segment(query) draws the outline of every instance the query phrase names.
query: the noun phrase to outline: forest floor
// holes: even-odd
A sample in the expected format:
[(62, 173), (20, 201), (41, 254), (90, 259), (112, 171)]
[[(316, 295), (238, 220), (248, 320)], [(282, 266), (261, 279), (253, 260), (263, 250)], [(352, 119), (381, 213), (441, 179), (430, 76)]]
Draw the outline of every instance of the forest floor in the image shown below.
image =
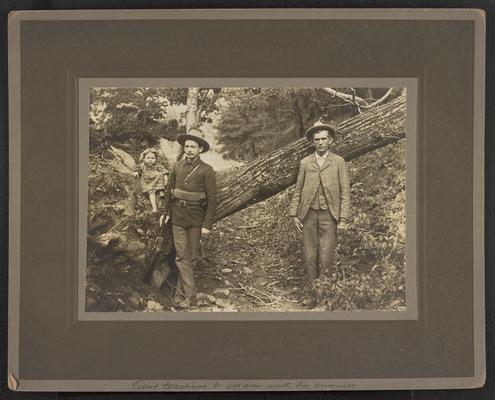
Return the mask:
[(303, 311), (308, 309), (302, 305), (304, 295), (305, 273), (300, 259), (302, 255), (300, 249), (294, 253), (295, 260), (283, 259), (279, 256), (271, 243), (266, 240), (267, 227), (261, 214), (266, 206), (263, 202), (255, 206), (237, 213), (219, 222), (216, 228), (205, 241), (204, 251), (205, 255), (202, 259), (201, 268), (198, 272), (199, 290), (205, 293), (216, 294), (229, 294), (227, 303), (221, 300), (220, 305), (224, 304), (233, 311)]
[[(302, 247), (294, 250), (290, 257), (281, 258), (276, 247), (266, 238), (270, 233), (265, 217), (270, 208), (266, 201), (235, 214), (218, 222), (210, 234), (202, 240), (202, 250), (200, 260), (195, 275), (198, 288), (198, 302), (189, 311), (195, 312), (208, 311), (238, 312), (255, 311), (308, 311), (308, 308), (302, 305), (304, 298), (305, 272), (301, 261)], [(141, 282), (142, 266), (118, 262), (99, 269), (98, 276), (91, 276), (88, 294), (91, 303), (87, 307), (89, 312), (94, 307), (96, 311), (120, 310), (125, 311), (176, 311), (172, 301), (172, 285), (167, 281), (161, 289)], [(323, 308), (313, 308), (316, 312)]]

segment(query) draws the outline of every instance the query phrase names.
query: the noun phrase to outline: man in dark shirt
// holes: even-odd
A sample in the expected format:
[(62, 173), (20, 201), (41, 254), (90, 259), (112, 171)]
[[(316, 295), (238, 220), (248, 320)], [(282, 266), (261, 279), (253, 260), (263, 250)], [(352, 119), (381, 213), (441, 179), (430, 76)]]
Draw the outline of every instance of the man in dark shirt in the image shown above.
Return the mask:
[(200, 137), (188, 134), (178, 135), (177, 141), (184, 147), (184, 158), (176, 163), (173, 167), (169, 179), (169, 185), (172, 196), (172, 203), (169, 207), (173, 231), (174, 243), (176, 250), (176, 263), (179, 271), (179, 275), (174, 302), (179, 308), (189, 308), (194, 301), (197, 291), (194, 275), (194, 270), (198, 262), (201, 234), (206, 235), (211, 231), (216, 209), (217, 199), (216, 178), (214, 169), (200, 159), (200, 154), (209, 150), (210, 144)]

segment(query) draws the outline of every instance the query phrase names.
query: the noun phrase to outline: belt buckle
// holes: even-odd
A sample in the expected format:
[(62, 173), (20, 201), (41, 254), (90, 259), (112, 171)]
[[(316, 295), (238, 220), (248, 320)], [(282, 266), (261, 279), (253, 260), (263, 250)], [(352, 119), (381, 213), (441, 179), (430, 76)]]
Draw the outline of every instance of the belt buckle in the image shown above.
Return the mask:
[(179, 206), (184, 208), (185, 206), (186, 208), (186, 201), (184, 200), (179, 200)]

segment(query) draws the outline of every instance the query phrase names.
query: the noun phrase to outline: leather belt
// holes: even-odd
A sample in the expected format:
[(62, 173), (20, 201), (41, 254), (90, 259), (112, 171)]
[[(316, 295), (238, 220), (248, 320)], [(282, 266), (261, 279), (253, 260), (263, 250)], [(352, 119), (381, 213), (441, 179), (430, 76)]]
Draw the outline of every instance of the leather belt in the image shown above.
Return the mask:
[(174, 203), (183, 208), (192, 207), (200, 207), (200, 202), (198, 201), (189, 201), (183, 200), (176, 198), (175, 200), (174, 198)]

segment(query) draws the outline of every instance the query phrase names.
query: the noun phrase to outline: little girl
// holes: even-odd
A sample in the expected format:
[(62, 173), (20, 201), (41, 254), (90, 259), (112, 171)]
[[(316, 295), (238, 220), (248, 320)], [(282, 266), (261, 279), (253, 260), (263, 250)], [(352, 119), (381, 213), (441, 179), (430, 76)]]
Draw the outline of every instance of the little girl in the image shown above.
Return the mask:
[(165, 195), (165, 187), (167, 183), (167, 177), (168, 173), (164, 167), (158, 162), (158, 150), (152, 148), (148, 148), (141, 153), (140, 158), (140, 163), (136, 168), (134, 175), (136, 177), (140, 176), (142, 192), (147, 195), (151, 204), (153, 213), (157, 211), (157, 201), (156, 194), (162, 199)]

